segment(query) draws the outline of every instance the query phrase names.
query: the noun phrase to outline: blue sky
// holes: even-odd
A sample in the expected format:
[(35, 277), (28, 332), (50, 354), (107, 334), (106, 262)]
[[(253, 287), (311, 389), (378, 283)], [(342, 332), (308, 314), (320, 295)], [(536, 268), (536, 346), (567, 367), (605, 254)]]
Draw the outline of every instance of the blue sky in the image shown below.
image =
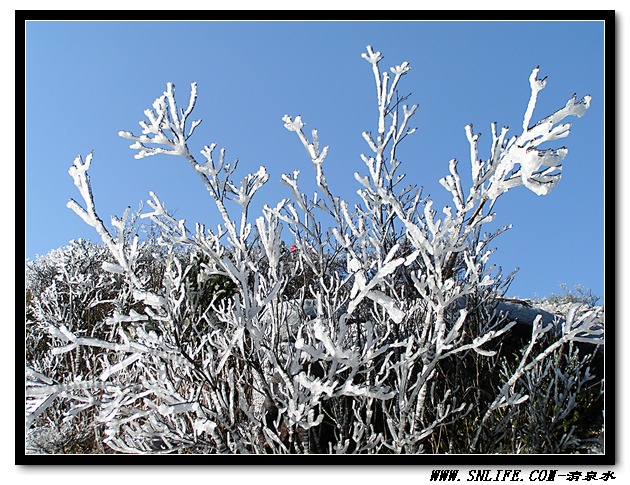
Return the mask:
[(203, 118), (190, 143), (194, 154), (212, 142), (226, 148), (228, 159), (239, 158), (241, 175), (266, 165), (271, 177), (258, 202), (272, 204), (289, 195), (279, 176), (300, 168), (303, 187), (309, 191), (310, 162), (296, 136), (283, 128), (282, 115), (301, 115), (308, 129), (318, 128), (321, 144), (331, 146), (325, 167), (330, 185), (339, 194), (352, 201), (358, 185), (351, 174), (364, 171), (359, 154), (368, 151), (360, 132), (375, 129), (376, 114), (373, 78), (369, 64), (360, 57), (368, 43), (385, 55), (381, 69), (409, 60), (413, 70), (402, 80), (398, 90), (420, 106), (413, 120), (419, 131), (407, 139), (399, 154), (409, 181), (422, 186), (438, 208), (449, 201), (438, 180), (448, 173), (448, 160), (457, 157), (461, 174), (470, 163), (464, 126), (472, 121), (476, 132), (481, 132), (480, 155), (486, 157), (491, 146), (490, 122), (511, 126), (510, 134), (518, 134), (529, 96), (528, 77), (533, 67), (540, 65), (540, 75), (549, 77), (534, 114), (535, 121), (562, 107), (572, 94), (593, 96), (591, 107), (582, 119), (572, 118), (572, 134), (557, 144), (569, 147), (562, 180), (549, 196), (540, 198), (522, 187), (498, 199), (496, 224), (514, 224), (512, 229), (493, 241), (498, 249), (491, 260), (506, 271), (521, 268), (509, 292), (513, 296), (530, 297), (560, 292), (559, 283), (580, 284), (602, 297), (604, 290), (604, 22), (413, 22), (30, 22), (26, 30), (26, 258), (32, 259), (77, 238), (98, 240), (97, 234), (65, 206), (68, 199), (79, 197), (67, 171), (76, 155), (95, 151), (90, 175), (98, 211), (104, 221), (146, 200), (151, 189), (178, 217), (216, 227), (219, 217), (202, 184), (183, 159), (159, 155), (136, 161), (129, 141), (116, 136), (121, 129), (139, 133), (138, 122), (169, 81), (176, 85), (180, 106), (187, 104), (190, 82), (198, 82), (199, 96), (193, 119)]

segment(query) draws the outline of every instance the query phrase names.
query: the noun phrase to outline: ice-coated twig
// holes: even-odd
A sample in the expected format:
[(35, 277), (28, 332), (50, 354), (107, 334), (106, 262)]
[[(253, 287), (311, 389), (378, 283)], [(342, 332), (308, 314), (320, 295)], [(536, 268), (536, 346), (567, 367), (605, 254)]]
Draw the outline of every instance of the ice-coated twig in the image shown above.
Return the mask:
[[(552, 141), (569, 136), (570, 123), (559, 125), (567, 116), (582, 117), (590, 105), (591, 99), (588, 95), (577, 101), (575, 95), (568, 101), (564, 107), (530, 127), (531, 121), (539, 92), (546, 86), (546, 78), (541, 80), (537, 78), (539, 67), (532, 71), (530, 78), (531, 95), (524, 117), (522, 134), (505, 142), (508, 127), (504, 127), (498, 137), (496, 133), (496, 123), (492, 124), (493, 145), (490, 159), (484, 163), (473, 161), (473, 186), (482, 188), (481, 197), (493, 200), (514, 187), (523, 185), (538, 195), (547, 195), (559, 181), (561, 176), (559, 172), (562, 168), (560, 163), (569, 151), (565, 148), (540, 150), (535, 148), (543, 143)], [(472, 128), (469, 124), (466, 128), (471, 147), (471, 153), (475, 153), (472, 157), (476, 160), (476, 143), (478, 135), (472, 135)]]
[(138, 151), (134, 158), (142, 158), (153, 155), (160, 154), (187, 156), (188, 152), (186, 141), (191, 136), (195, 129), (201, 122), (200, 120), (193, 121), (187, 135), (185, 131), (188, 117), (194, 108), (197, 96), (197, 83), (191, 83), (191, 92), (188, 106), (185, 111), (178, 111), (175, 96), (175, 86), (171, 83), (167, 83), (167, 88), (163, 95), (156, 99), (153, 104), (153, 109), (144, 110), (149, 122), (143, 121), (139, 122), (142, 129), (142, 135), (135, 135), (127, 131), (120, 131), (118, 136), (135, 141), (130, 147)]
[(128, 208), (121, 221), (114, 217), (112, 221), (118, 229), (119, 234), (117, 240), (113, 239), (96, 212), (89, 177), (87, 172), (90, 166), (93, 154), (89, 153), (84, 163), (79, 155), (75, 158), (73, 166), (70, 167), (69, 172), (84, 201), (86, 208), (81, 207), (73, 198), (67, 203), (67, 207), (71, 209), (89, 225), (95, 229), (101, 238), (103, 242), (110, 250), (120, 266), (133, 283), (136, 288), (142, 288), (142, 283), (136, 276), (132, 268), (135, 249), (137, 242), (132, 247), (129, 254), (125, 251), (123, 234), (124, 230), (125, 221), (128, 214)]
[(562, 335), (534, 357), (529, 359), (535, 345), (541, 338), (545, 334), (553, 329), (553, 323), (542, 328), (541, 324), (542, 318), (540, 314), (532, 324), (532, 337), (529, 344), (524, 352), (519, 365), (502, 387), (499, 393), (486, 412), (470, 446), (471, 453), (476, 447), (484, 424), (494, 411), (502, 407), (520, 404), (526, 400), (529, 396), (512, 395), (511, 391), (518, 380), (522, 378), (538, 364), (546, 359), (555, 351), (567, 343), (579, 341), (593, 343), (592, 338), (603, 334), (602, 321), (602, 311), (598, 309), (578, 313), (579, 304), (573, 304), (568, 311), (562, 329)]

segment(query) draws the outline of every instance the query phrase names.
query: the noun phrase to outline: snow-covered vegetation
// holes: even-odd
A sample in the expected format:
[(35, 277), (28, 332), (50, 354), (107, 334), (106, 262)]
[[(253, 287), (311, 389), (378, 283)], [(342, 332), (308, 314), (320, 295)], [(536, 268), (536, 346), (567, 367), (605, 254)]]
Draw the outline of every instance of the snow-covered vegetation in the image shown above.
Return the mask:
[[(141, 134), (121, 131), (139, 158), (162, 154), (183, 157), (198, 175), (215, 204), (221, 222), (215, 229), (174, 219), (158, 196), (150, 192), (149, 211), (130, 218), (129, 210), (108, 229), (97, 213), (88, 174), (94, 156), (76, 157), (69, 172), (82, 198), (67, 205), (97, 231), (103, 244), (78, 241), (26, 265), (26, 427), (30, 452), (209, 453), (563, 453), (589, 450), (603, 425), (603, 382), (599, 362), (603, 346), (603, 308), (577, 302), (549, 321), (542, 310), (524, 326), (504, 294), (512, 278), (491, 265), (490, 242), (507, 228), (488, 232), (496, 200), (519, 185), (544, 196), (559, 182), (567, 148), (537, 148), (569, 135), (568, 116), (583, 116), (591, 98), (570, 99), (562, 109), (536, 123), (531, 122), (538, 95), (547, 82), (533, 69), (521, 133), (512, 137), (493, 123), (489, 159), (479, 159), (478, 136), (469, 125), (471, 184), (466, 187), (455, 159), (440, 184), (450, 193), (452, 204), (436, 211), (417, 185), (405, 185), (397, 148), (415, 129), (409, 124), (418, 106), (406, 106), (397, 89), (411, 68), (407, 61), (381, 73), (381, 55), (369, 46), (363, 55), (375, 76), (377, 112), (374, 132), (363, 132), (368, 153), (360, 155), (365, 167), (354, 175), (361, 203), (353, 205), (333, 194), (325, 176), (326, 146), (320, 145), (316, 129), (307, 134), (302, 117), (283, 116), (284, 126), (298, 137), (312, 166), (318, 191), (310, 197), (300, 191), (299, 170), (281, 176), (288, 196), (251, 215), (250, 203), (269, 178), (265, 168), (240, 176), (213, 142), (196, 157), (187, 144), (201, 120), (190, 121), (198, 93), (194, 83), (186, 109), (178, 108), (172, 83), (145, 113)], [(141, 220), (149, 219), (156, 236), (144, 242), (135, 234)]]

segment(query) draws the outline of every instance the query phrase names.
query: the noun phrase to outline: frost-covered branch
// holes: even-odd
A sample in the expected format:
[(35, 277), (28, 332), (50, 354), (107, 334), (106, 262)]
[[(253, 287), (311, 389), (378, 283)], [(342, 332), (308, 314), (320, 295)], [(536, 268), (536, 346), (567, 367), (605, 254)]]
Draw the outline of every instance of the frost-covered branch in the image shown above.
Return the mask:
[(516, 383), (538, 365), (567, 343), (580, 342), (603, 344), (603, 340), (599, 342), (599, 337), (603, 335), (603, 312), (598, 309), (578, 313), (579, 304), (574, 304), (569, 309), (565, 319), (561, 326), (561, 335), (534, 357), (530, 357), (536, 345), (546, 333), (558, 330), (553, 323), (548, 324), (543, 328), (541, 324), (543, 318), (539, 315), (534, 321), (532, 327), (532, 337), (522, 356), (519, 364), (503, 385), (495, 399), (488, 408), (483, 418), (476, 434), (470, 446), (471, 453), (475, 449), (485, 423), (496, 410), (503, 407), (521, 404), (531, 397), (527, 395), (522, 395), (513, 392)]
[(80, 156), (75, 158), (73, 166), (70, 167), (69, 172), (87, 207), (81, 207), (79, 203), (72, 199), (66, 205), (88, 224), (94, 228), (117, 261), (119, 266), (104, 263), (104, 269), (117, 273), (124, 273), (129, 276), (135, 287), (139, 289), (143, 286), (135, 275), (132, 268), (137, 255), (138, 241), (136, 237), (128, 251), (124, 246), (124, 228), (129, 212), (129, 208), (127, 208), (121, 220), (113, 216), (111, 222), (118, 231), (118, 239), (113, 239), (96, 212), (95, 208), (90, 180), (87, 172), (91, 163), (93, 155), (91, 152), (86, 158), (84, 163)]
[(175, 86), (171, 83), (167, 83), (167, 90), (153, 102), (153, 110), (148, 109), (144, 112), (148, 120), (138, 122), (142, 129), (142, 135), (135, 135), (127, 131), (120, 131), (119, 136), (135, 142), (129, 147), (139, 152), (133, 157), (139, 159), (158, 154), (164, 154), (178, 156), (189, 156), (186, 142), (193, 133), (196, 127), (200, 124), (202, 120), (196, 120), (192, 122), (190, 127), (186, 133), (186, 123), (195, 105), (197, 96), (197, 83), (192, 83), (189, 103), (186, 110), (179, 110), (175, 98)]
[(565, 106), (549, 116), (530, 126), (530, 122), (533, 114), (539, 92), (546, 86), (546, 79), (538, 79), (539, 68), (535, 67), (530, 77), (531, 96), (523, 119), (523, 133), (506, 141), (508, 128), (504, 127), (498, 136), (496, 129), (496, 122), (492, 124), (492, 141), (491, 158), (484, 162), (477, 160), (476, 151), (477, 135), (472, 135), (472, 124), (466, 127), (467, 136), (471, 145), (471, 160), (473, 167), (473, 188), (481, 188), (481, 199), (494, 200), (512, 188), (522, 185), (538, 195), (547, 195), (561, 178), (560, 171), (563, 167), (560, 163), (566, 156), (569, 150), (565, 147), (541, 150), (537, 148), (541, 144), (567, 137), (570, 132), (570, 123), (560, 124), (567, 116), (582, 117), (590, 105), (591, 97), (587, 95), (578, 101), (574, 95)]

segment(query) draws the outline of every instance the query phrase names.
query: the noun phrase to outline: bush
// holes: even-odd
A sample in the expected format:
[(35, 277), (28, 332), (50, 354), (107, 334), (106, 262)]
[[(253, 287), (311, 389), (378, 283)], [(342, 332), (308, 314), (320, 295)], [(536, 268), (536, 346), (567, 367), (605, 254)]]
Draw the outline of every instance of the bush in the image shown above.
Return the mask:
[(548, 303), (552, 305), (559, 305), (572, 304), (576, 303), (585, 305), (587, 307), (593, 307), (597, 305), (601, 297), (593, 294), (592, 290), (584, 288), (582, 285), (574, 285), (574, 290), (572, 290), (564, 283), (560, 285), (563, 292), (562, 294), (553, 294), (547, 298)]
[[(117, 453), (420, 453), (569, 452), (580, 448), (577, 440), (566, 439), (550, 448), (535, 438), (545, 428), (554, 437), (573, 426), (586, 383), (588, 359), (578, 358), (571, 349), (572, 342), (599, 342), (603, 311), (570, 309), (565, 318), (547, 326), (534, 320), (524, 346), (507, 346), (516, 323), (496, 308), (512, 278), (491, 266), (489, 242), (507, 228), (488, 234), (483, 226), (493, 220), (494, 201), (520, 184), (544, 196), (560, 181), (560, 165), (567, 148), (541, 149), (537, 146), (569, 135), (569, 124), (560, 124), (568, 115), (583, 116), (591, 98), (571, 99), (563, 108), (532, 126), (530, 122), (538, 94), (546, 86), (535, 68), (530, 77), (531, 94), (520, 135), (507, 139), (508, 129), (492, 127), (491, 159), (480, 161), (472, 125), (465, 130), (471, 147), (472, 184), (465, 192), (455, 159), (449, 163), (449, 174), (440, 181), (453, 198), (439, 216), (417, 186), (404, 186), (396, 147), (415, 130), (408, 125), (417, 107), (402, 105), (397, 86), (410, 67), (407, 61), (380, 74), (381, 55), (369, 46), (363, 56), (373, 69), (377, 91), (376, 133), (362, 133), (371, 154), (361, 156), (367, 173), (355, 175), (362, 203), (352, 206), (331, 192), (323, 170), (328, 147), (321, 147), (315, 130), (307, 137), (301, 117), (283, 116), (285, 127), (297, 135), (314, 167), (318, 193), (312, 200), (300, 192), (297, 171), (281, 176), (291, 195), (252, 220), (248, 209), (252, 199), (269, 178), (264, 166), (235, 183), (236, 164), (226, 164), (224, 149), (217, 156), (215, 143), (202, 149), (202, 163), (190, 153), (187, 141), (201, 121), (189, 121), (198, 93), (194, 83), (186, 110), (178, 109), (172, 83), (145, 113), (141, 135), (121, 131), (139, 158), (163, 154), (183, 157), (198, 175), (215, 202), (222, 223), (214, 230), (197, 224), (194, 231), (168, 213), (157, 196), (151, 192), (150, 211), (139, 216), (150, 219), (160, 234), (154, 244), (143, 244), (129, 231), (128, 214), (111, 220), (117, 234), (112, 235), (97, 214), (87, 173), (93, 157), (77, 157), (69, 171), (85, 205), (72, 200), (67, 205), (101, 235), (103, 256), (85, 255), (104, 280), (90, 280), (84, 307), (107, 293), (108, 305), (88, 321), (66, 295), (74, 295), (71, 284), (63, 295), (27, 288), (27, 297), (43, 310), (32, 320), (49, 343), (32, 349), (27, 397), (36, 402), (26, 424), (48, 412), (67, 421), (82, 420), (102, 429), (103, 443)], [(85, 349), (91, 352), (90, 359), (62, 360)], [(241, 217), (230, 218), (230, 203), (239, 209)], [(48, 313), (56, 305), (59, 318), (50, 319)], [(296, 243), (289, 248), (283, 242), (288, 236)], [(56, 274), (43, 265), (42, 274)]]

